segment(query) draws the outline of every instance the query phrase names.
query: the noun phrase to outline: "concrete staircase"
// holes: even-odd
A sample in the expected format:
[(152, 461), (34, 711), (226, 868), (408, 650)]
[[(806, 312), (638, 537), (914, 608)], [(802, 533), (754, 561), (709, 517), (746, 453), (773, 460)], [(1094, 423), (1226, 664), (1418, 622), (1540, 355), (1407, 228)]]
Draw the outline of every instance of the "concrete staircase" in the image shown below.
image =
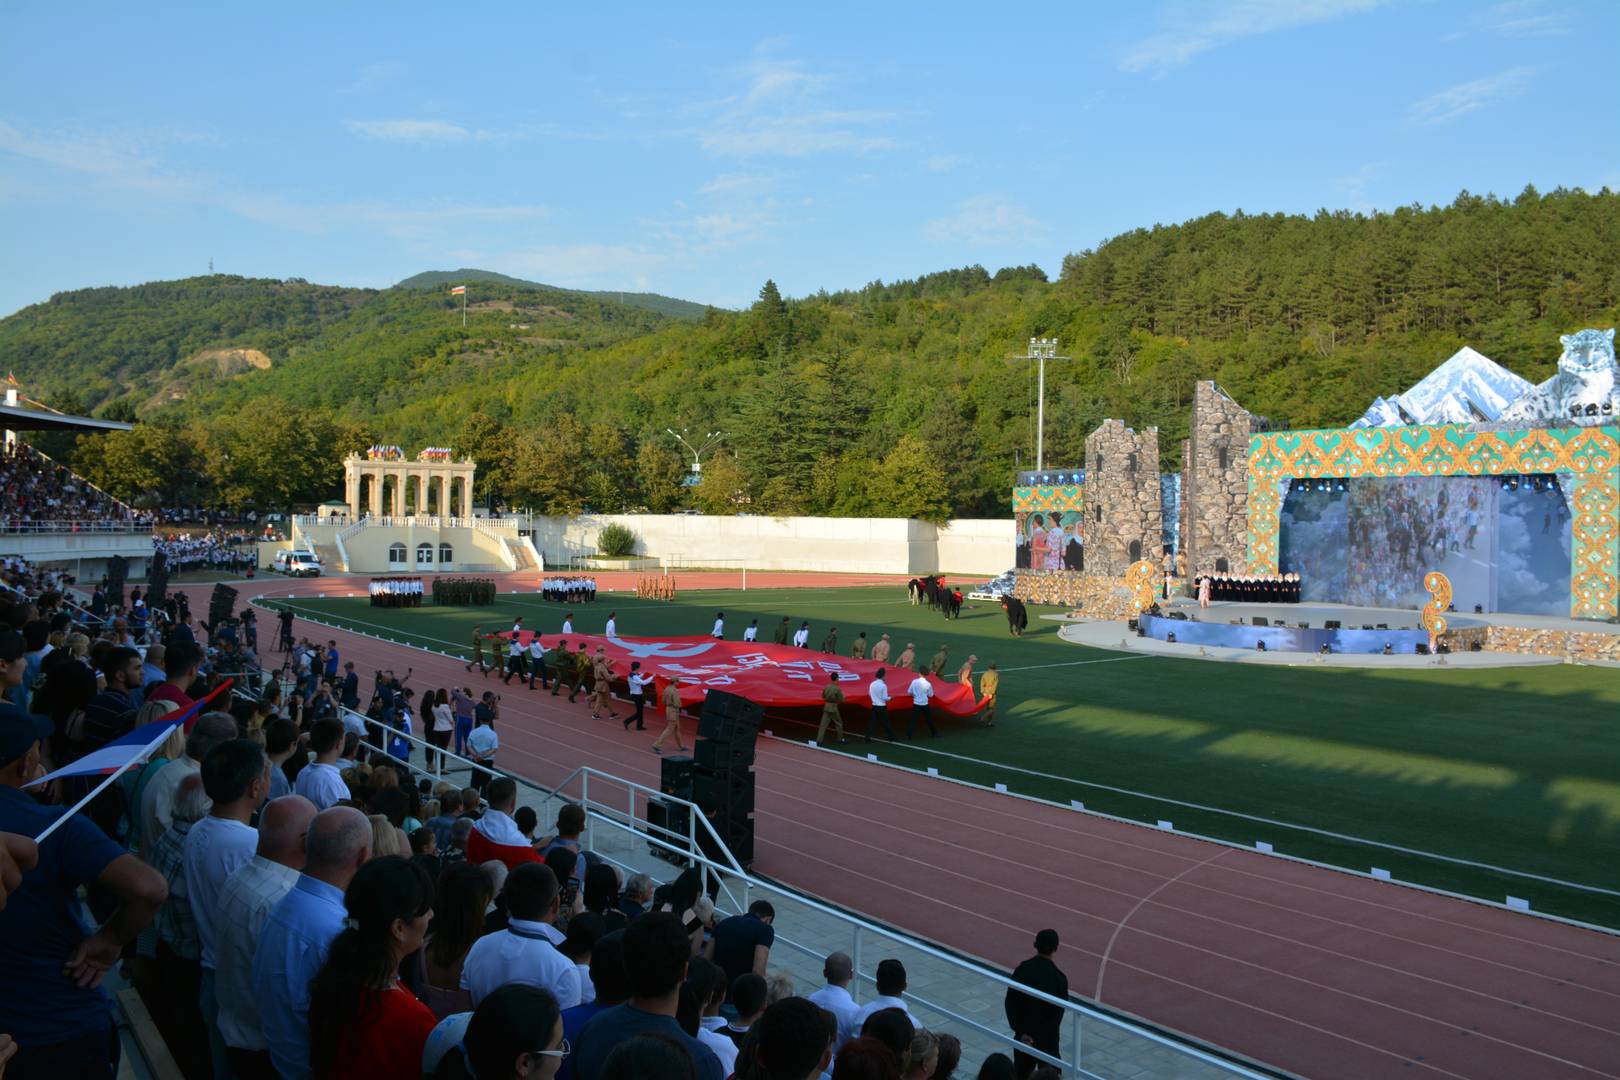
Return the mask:
[(338, 571), (347, 572), (348, 568), (345, 560), (341, 555), (336, 544), (315, 544), (314, 550), (322, 565), (323, 572), (329, 573)]

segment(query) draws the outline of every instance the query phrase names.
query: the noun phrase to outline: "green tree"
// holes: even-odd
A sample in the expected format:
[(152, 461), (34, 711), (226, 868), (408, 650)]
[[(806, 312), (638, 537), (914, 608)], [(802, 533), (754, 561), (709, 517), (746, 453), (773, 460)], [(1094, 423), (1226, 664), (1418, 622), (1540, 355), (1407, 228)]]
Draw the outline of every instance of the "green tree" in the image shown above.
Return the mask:
[(475, 410), (463, 421), (454, 441), (454, 451), (471, 458), (477, 465), (474, 483), (475, 496), (486, 505), (492, 504), (510, 485), (516, 435), (505, 425), (482, 410)]
[(692, 500), (695, 506), (705, 514), (718, 515), (732, 515), (751, 505), (751, 492), (748, 474), (743, 470), (735, 456), (722, 451), (714, 455), (705, 463), (700, 483), (692, 489)]
[(113, 432), (80, 438), (73, 461), (74, 469), (100, 488), (125, 501), (157, 501), (171, 504), (179, 500), (180, 484), (192, 466), (190, 448), (177, 430), (159, 425), (141, 424), (126, 432)]
[(683, 485), (687, 472), (686, 464), (678, 454), (664, 442), (654, 437), (646, 437), (640, 442), (636, 456), (636, 483), (642, 499), (648, 510), (653, 513), (667, 513), (682, 505), (686, 490)]
[(927, 446), (920, 438), (908, 435), (902, 438), (884, 459), (874, 474), (869, 490), (872, 502), (883, 509), (884, 515), (915, 518), (939, 524), (949, 520), (951, 508), (946, 476)]

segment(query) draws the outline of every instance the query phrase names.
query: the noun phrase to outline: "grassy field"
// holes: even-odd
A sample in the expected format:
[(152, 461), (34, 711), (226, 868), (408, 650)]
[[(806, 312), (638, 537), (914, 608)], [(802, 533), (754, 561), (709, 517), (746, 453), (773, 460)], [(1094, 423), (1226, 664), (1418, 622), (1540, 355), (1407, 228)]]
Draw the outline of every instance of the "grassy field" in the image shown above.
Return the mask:
[[(608, 594), (576, 613), (577, 630), (599, 633), (610, 609), (626, 636), (705, 633), (720, 608), (734, 637), (756, 615), (766, 636), (782, 615), (811, 620), (813, 644), (834, 624), (845, 653), (858, 631), (891, 634), (897, 653), (911, 640), (924, 660), (946, 643), (954, 667), (971, 652), (1002, 670), (1002, 712), (996, 727), (954, 729), (938, 740), (876, 748), (881, 759), (985, 785), (1004, 783), (1015, 792), (1142, 821), (1172, 820), (1176, 828), (1247, 844), (1270, 841), (1277, 851), (1362, 870), (1381, 866), (1398, 878), (1497, 900), (1526, 897), (1536, 909), (1620, 928), (1620, 894), (1620, 877), (1620, 670), (1584, 666), (1388, 671), (1240, 665), (1139, 656), (1085, 648), (1062, 641), (1036, 608), (1026, 637), (1011, 639), (999, 607), (977, 603), (953, 623), (906, 603), (899, 589), (883, 588), (688, 592), (674, 605)], [(373, 609), (365, 599), (299, 600), (295, 610), (364, 631), (463, 654), (474, 623), (502, 625), (516, 614), (548, 634), (557, 630), (564, 610), (530, 595), (503, 595), (494, 609), (425, 608), (408, 611)], [(1586, 889), (1446, 861), (1433, 854), (1549, 878)], [(776, 734), (805, 738), (806, 730), (775, 723)]]

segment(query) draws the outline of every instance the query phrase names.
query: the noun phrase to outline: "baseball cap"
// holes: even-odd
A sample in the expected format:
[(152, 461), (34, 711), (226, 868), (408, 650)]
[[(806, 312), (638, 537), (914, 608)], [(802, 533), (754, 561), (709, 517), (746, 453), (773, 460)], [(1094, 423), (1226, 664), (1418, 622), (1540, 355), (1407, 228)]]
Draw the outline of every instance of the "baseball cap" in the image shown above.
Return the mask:
[(48, 717), (30, 714), (19, 707), (9, 703), (0, 703), (0, 768), (8, 765), (22, 757), (38, 742), (51, 734), (55, 727)]

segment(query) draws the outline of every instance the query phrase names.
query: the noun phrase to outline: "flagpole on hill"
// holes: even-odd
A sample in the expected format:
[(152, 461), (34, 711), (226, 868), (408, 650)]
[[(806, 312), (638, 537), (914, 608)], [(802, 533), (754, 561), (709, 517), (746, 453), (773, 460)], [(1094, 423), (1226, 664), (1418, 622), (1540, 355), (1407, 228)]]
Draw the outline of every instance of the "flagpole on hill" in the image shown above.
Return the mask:
[(454, 285), (450, 291), (452, 295), (460, 295), (463, 300), (463, 320), (462, 324), (464, 329), (466, 327), (467, 313), (467, 285)]

